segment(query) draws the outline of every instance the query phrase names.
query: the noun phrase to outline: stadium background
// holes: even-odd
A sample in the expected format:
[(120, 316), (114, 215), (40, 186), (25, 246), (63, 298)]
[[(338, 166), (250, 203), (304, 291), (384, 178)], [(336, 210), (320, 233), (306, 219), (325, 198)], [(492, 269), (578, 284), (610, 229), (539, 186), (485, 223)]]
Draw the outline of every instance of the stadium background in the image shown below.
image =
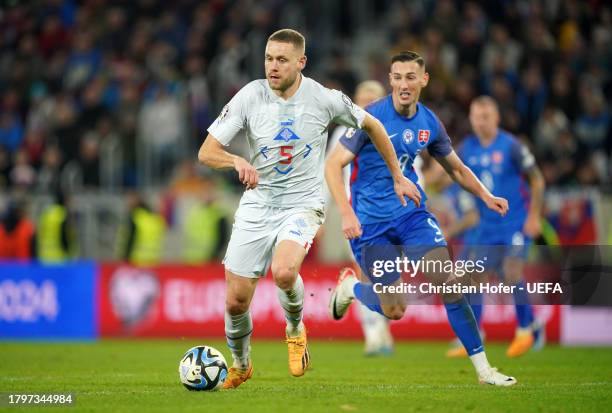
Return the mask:
[[(376, 79), (386, 85), (389, 55), (400, 50), (416, 50), (424, 55), (432, 79), (422, 98), (443, 120), (456, 146), (469, 131), (467, 112), (471, 98), (486, 92), (500, 103), (503, 127), (518, 135), (533, 151), (547, 182), (545, 214), (560, 244), (612, 244), (610, 69), (612, 62), (612, 12), (602, 1), (522, 1), (484, 2), (440, 1), (207, 1), (78, 1), (49, 0), (4, 2), (0, 12), (0, 209), (5, 227), (19, 210), (40, 230), (40, 216), (53, 202), (57, 187), (63, 191), (69, 216), (71, 255), (65, 264), (0, 262), (0, 338), (52, 338), (222, 336), (222, 268), (219, 263), (242, 188), (232, 172), (220, 173), (197, 166), (196, 154), (206, 129), (224, 104), (249, 80), (263, 77), (263, 52), (268, 34), (281, 27), (294, 27), (306, 35), (308, 63), (304, 74), (351, 96), (359, 80)], [(326, 320), (326, 297), (337, 270), (350, 256), (341, 236), (337, 211), (331, 205), (326, 224), (306, 262), (307, 314), (314, 336), (355, 338), (361, 335), (354, 313), (340, 327)], [(122, 263), (122, 240), (136, 195), (142, 198), (162, 217), (167, 228), (154, 266), (138, 267)], [(549, 336), (565, 343), (612, 344), (611, 315), (606, 309), (544, 307), (537, 310), (549, 320)], [(414, 310), (392, 327), (398, 337), (428, 339), (452, 337), (440, 306)], [(283, 323), (269, 278), (261, 285), (254, 301), (255, 337), (277, 337)], [(510, 338), (513, 333), (513, 308), (499, 305), (485, 313), (485, 326), (490, 340)], [(201, 228), (210, 247), (198, 257), (189, 254), (189, 228)], [(237, 138), (231, 149), (245, 156), (247, 143)], [(204, 214), (214, 225), (198, 227)], [(432, 209), (445, 201), (433, 196)]]

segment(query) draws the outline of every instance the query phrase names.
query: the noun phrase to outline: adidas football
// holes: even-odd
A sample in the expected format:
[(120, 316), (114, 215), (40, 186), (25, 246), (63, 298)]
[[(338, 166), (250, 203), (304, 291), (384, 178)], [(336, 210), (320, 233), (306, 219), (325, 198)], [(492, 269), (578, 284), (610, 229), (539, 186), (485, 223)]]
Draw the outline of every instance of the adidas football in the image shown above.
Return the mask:
[(179, 367), (179, 375), (182, 383), (188, 390), (205, 391), (216, 390), (220, 388), (225, 380), (228, 372), (226, 361), (221, 353), (212, 347), (206, 346), (198, 346), (190, 349), (185, 353), (180, 362)]

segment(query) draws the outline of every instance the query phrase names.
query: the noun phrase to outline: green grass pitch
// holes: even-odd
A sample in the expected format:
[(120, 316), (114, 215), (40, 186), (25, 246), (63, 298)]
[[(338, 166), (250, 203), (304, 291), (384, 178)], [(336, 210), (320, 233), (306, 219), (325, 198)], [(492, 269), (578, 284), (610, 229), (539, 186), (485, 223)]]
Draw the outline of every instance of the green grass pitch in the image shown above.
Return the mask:
[[(50, 408), (55, 411), (68, 409), (73, 412), (290, 412), (498, 412), (536, 412), (609, 411), (612, 401), (612, 348), (562, 348), (552, 345), (537, 353), (531, 353), (519, 359), (506, 359), (503, 345), (491, 344), (487, 346), (490, 361), (504, 372), (516, 376), (520, 384), (509, 389), (478, 385), (469, 360), (449, 360), (444, 358), (445, 343), (410, 342), (398, 343), (394, 356), (382, 358), (363, 358), (361, 342), (315, 341), (310, 343), (313, 367), (303, 378), (293, 378), (288, 374), (286, 348), (282, 341), (253, 341), (254, 377), (237, 390), (212, 392), (189, 392), (178, 382), (178, 361), (185, 350), (194, 345), (207, 344), (218, 348), (230, 359), (227, 349), (222, 341), (200, 340), (157, 341), (153, 340), (104, 340), (90, 343), (0, 342), (0, 392), (33, 393), (72, 392), (77, 402), (70, 408)], [(0, 411), (33, 411), (28, 407), (8, 408), (5, 404)], [(51, 411), (40, 407), (38, 411)]]

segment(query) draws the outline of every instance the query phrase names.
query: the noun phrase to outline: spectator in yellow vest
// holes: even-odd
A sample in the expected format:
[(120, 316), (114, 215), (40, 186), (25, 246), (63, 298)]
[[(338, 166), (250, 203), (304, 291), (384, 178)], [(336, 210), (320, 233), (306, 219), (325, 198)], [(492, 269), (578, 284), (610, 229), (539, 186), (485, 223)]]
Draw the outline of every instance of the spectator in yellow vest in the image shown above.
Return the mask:
[(55, 263), (64, 261), (75, 257), (76, 253), (75, 233), (71, 224), (69, 214), (68, 204), (64, 193), (59, 191), (54, 194), (54, 198), (52, 203), (44, 209), (38, 222), (36, 237), (36, 250), (38, 259), (43, 262), (48, 263)]
[(214, 259), (221, 259), (224, 248), (228, 241), (227, 220), (227, 212), (218, 204), (214, 183), (207, 181), (200, 198), (188, 211), (183, 223), (183, 254), (185, 262), (192, 264), (199, 264), (210, 261)]
[(162, 250), (164, 242), (166, 230), (166, 224), (162, 216), (151, 209), (142, 199), (139, 194), (128, 194), (129, 220), (127, 226), (120, 235), (119, 245), (120, 257), (134, 265), (145, 266), (154, 265), (160, 262), (162, 257)]

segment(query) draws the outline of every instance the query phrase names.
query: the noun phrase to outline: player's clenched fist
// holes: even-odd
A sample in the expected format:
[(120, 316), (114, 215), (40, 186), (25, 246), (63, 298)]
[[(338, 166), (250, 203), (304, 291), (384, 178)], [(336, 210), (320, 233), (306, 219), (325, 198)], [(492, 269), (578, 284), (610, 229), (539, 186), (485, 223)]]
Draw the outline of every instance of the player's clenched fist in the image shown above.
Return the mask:
[(414, 183), (405, 177), (401, 177), (400, 179), (394, 182), (394, 189), (396, 193), (399, 198), (402, 205), (407, 207), (407, 202), (405, 196), (412, 200), (418, 208), (420, 206), (421, 198), (420, 192)]
[(362, 230), (361, 225), (353, 209), (351, 209), (342, 215), (342, 230), (346, 239), (352, 239), (360, 237), (362, 234)]
[(486, 206), (490, 209), (497, 212), (502, 216), (505, 216), (509, 209), (508, 202), (505, 198), (491, 196), (484, 199)]
[(259, 179), (259, 175), (256, 169), (249, 163), (244, 159), (240, 157), (236, 157), (234, 160), (234, 168), (238, 173), (240, 182), (246, 185), (246, 189), (252, 189), (256, 187)]

